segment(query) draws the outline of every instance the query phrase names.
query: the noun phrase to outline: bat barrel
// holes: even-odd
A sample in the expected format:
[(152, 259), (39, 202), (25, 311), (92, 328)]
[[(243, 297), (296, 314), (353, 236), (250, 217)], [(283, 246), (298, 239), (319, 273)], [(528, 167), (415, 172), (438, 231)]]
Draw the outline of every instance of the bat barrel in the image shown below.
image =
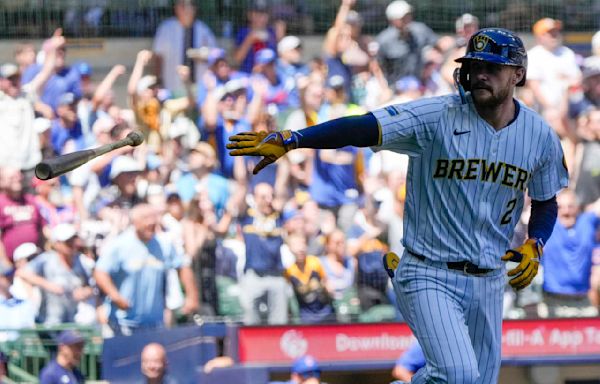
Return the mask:
[(54, 177), (53, 174), (52, 168), (49, 164), (45, 162), (41, 162), (36, 165), (35, 170), (35, 175), (38, 179), (43, 180), (48, 180)]
[(42, 180), (46, 180), (57, 177), (78, 167), (84, 164), (98, 155), (98, 153), (94, 150), (83, 150), (44, 160), (35, 166), (35, 176)]

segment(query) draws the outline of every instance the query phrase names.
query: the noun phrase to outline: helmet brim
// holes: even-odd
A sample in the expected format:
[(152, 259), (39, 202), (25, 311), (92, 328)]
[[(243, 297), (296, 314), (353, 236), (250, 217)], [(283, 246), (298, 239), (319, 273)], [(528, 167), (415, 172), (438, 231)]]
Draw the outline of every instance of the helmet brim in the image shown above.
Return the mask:
[(512, 63), (505, 58), (496, 54), (485, 52), (471, 52), (466, 54), (466, 55), (455, 60), (455, 62), (461, 63), (474, 60), (489, 62), (502, 65), (517, 66), (523, 66), (519, 64)]

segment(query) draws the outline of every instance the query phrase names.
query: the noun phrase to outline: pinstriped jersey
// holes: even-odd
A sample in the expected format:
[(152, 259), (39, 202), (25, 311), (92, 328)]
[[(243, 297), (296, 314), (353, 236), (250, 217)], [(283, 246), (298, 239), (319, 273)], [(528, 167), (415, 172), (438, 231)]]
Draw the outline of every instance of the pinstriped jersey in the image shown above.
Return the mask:
[(407, 179), (407, 195), (405, 204), (403, 245), (409, 250), (435, 261), (469, 261), (483, 268), (498, 268), (502, 266), (501, 257), (509, 247), (515, 226), (522, 212), (525, 190), (535, 201), (551, 199), (561, 188), (567, 187), (568, 175), (560, 142), (557, 136), (538, 114), (519, 103), (517, 118), (498, 132), (479, 116), (470, 97), (463, 103), (458, 95), (449, 95), (389, 106), (373, 111), (381, 128), (382, 140), (381, 146), (372, 148), (377, 151), (385, 149), (410, 155)]

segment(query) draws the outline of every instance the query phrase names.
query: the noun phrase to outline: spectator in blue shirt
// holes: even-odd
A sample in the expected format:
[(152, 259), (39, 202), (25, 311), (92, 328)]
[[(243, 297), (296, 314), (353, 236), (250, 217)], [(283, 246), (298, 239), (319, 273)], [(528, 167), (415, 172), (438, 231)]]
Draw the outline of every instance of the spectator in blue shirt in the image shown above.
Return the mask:
[(51, 129), (51, 143), (56, 154), (62, 154), (67, 151), (71, 152), (75, 150), (79, 150), (85, 147), (84, 137), (81, 124), (76, 112), (77, 99), (73, 93), (65, 93), (60, 96), (56, 108), (57, 118), (52, 122)]
[(229, 155), (225, 147), (228, 136), (241, 132), (247, 132), (251, 130), (251, 126), (246, 118), (248, 103), (247, 93), (248, 83), (245, 78), (239, 78), (228, 81), (225, 85), (213, 88), (208, 90), (207, 97), (202, 109), (201, 134), (202, 140), (210, 143), (217, 152), (218, 164), (215, 172), (227, 178), (233, 178), (234, 158)]
[(213, 48), (209, 51), (207, 61), (208, 69), (201, 79), (197, 79), (197, 90), (196, 101), (198, 108), (201, 108), (206, 99), (207, 91), (216, 87), (223, 86), (230, 80), (247, 77), (247, 74), (234, 70), (231, 66), (227, 56), (227, 52), (221, 48)]
[(199, 142), (190, 152), (188, 159), (189, 168), (176, 182), (177, 191), (183, 202), (188, 203), (194, 198), (199, 189), (205, 189), (211, 201), (215, 208), (217, 216), (220, 219), (224, 212), (226, 204), (230, 196), (230, 185), (227, 179), (213, 172), (218, 162), (214, 148), (209, 144), (205, 142)]
[(408, 383), (411, 381), (413, 375), (421, 368), (425, 366), (426, 360), (422, 349), (417, 341), (413, 341), (415, 342), (398, 358), (392, 371), (392, 376), (396, 379)]
[(110, 302), (109, 325), (116, 334), (128, 335), (140, 330), (164, 326), (163, 318), (167, 286), (165, 286), (166, 276), (170, 269), (178, 270), (185, 292), (186, 298), (182, 313), (187, 314), (192, 313), (198, 309), (198, 295), (191, 270), (185, 263), (182, 255), (168, 238), (156, 233), (159, 221), (155, 208), (147, 204), (140, 204), (131, 209), (131, 219), (133, 226), (108, 243), (98, 259), (94, 275), (98, 285)]
[[(277, 71), (276, 66), (277, 55), (275, 51), (266, 47), (256, 53), (255, 58), (253, 72), (253, 82), (260, 81), (264, 82), (266, 87), (265, 91), (262, 95), (262, 102), (267, 106), (272, 109), (273, 114), (284, 112), (291, 106), (289, 96), (290, 89), (286, 86), (286, 79)], [(253, 97), (258, 97), (262, 94), (259, 92), (254, 92)], [(253, 84), (254, 88), (257, 85)], [(294, 105), (298, 106), (299, 104)]]
[(240, 219), (246, 252), (244, 274), (240, 281), (241, 291), (241, 303), (244, 309), (245, 323), (250, 324), (257, 324), (261, 319), (260, 305), (262, 298), (266, 297), (269, 324), (283, 324), (287, 322), (288, 316), (288, 298), (287, 289), (288, 285), (283, 275), (284, 270), (281, 257), (281, 247), (283, 243), (283, 231), (281, 213), (281, 205), (274, 197), (273, 189), (268, 183), (261, 183), (256, 186), (252, 195), (254, 204), (246, 210)]
[(544, 248), (544, 256), (541, 261), (544, 269), (544, 279), (543, 283), (544, 301), (548, 308), (548, 316), (553, 317), (568, 317), (593, 316), (597, 314), (597, 310), (591, 307), (587, 294), (590, 289), (590, 279), (592, 263), (592, 254), (595, 244), (596, 229), (599, 223), (598, 216), (593, 212), (582, 212), (574, 191), (566, 189), (557, 196), (558, 210), (558, 218), (551, 236)]
[(255, 63), (255, 54), (260, 50), (265, 48), (276, 49), (277, 39), (274, 29), (269, 26), (269, 20), (268, 5), (266, 0), (254, 0), (251, 5), (247, 13), (248, 21), (248, 26), (242, 27), (238, 32), (235, 41), (235, 47), (234, 60), (240, 65), (240, 70), (247, 73), (251, 73)]
[(278, 44), (277, 49), (279, 57), (276, 64), (276, 68), (279, 78), (283, 79), (284, 83), (284, 87), (289, 95), (289, 104), (296, 108), (300, 106), (300, 96), (298, 80), (309, 75), (309, 69), (302, 61), (302, 47), (301, 40), (296, 36), (289, 36), (283, 38)]
[[(56, 48), (56, 52), (54, 70), (52, 75), (47, 82), (41, 94), (41, 101), (50, 106), (56, 112), (62, 95), (68, 93), (72, 93), (76, 98), (80, 98), (82, 94), (81, 85), (81, 75), (76, 67), (66, 65), (66, 50), (63, 39), (62, 45)], [(43, 65), (35, 64), (28, 67), (23, 75), (22, 84), (26, 84), (33, 80), (39, 72), (43, 69)], [(44, 44), (44, 50), (46, 51), (47, 46), (52, 43), (53, 39), (49, 39)], [(55, 37), (60, 35), (55, 32)]]
[(85, 379), (81, 371), (77, 368), (81, 360), (85, 343), (85, 339), (77, 332), (72, 330), (67, 330), (60, 333), (57, 338), (58, 346), (58, 353), (55, 359), (51, 361), (48, 365), (43, 368), (40, 374), (40, 384), (83, 384)]

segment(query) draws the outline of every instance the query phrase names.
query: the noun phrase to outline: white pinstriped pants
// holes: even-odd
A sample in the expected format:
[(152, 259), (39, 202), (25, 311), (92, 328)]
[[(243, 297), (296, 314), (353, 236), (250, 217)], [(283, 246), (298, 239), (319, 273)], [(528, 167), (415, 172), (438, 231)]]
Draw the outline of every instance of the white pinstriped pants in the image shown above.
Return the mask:
[(422, 347), (428, 363), (413, 376), (411, 383), (491, 384), (497, 383), (501, 360), (502, 302), (505, 283), (504, 269), (499, 269), (482, 276), (469, 275), (461, 271), (447, 269), (444, 263), (420, 260), (405, 251), (393, 280), (399, 309)]

